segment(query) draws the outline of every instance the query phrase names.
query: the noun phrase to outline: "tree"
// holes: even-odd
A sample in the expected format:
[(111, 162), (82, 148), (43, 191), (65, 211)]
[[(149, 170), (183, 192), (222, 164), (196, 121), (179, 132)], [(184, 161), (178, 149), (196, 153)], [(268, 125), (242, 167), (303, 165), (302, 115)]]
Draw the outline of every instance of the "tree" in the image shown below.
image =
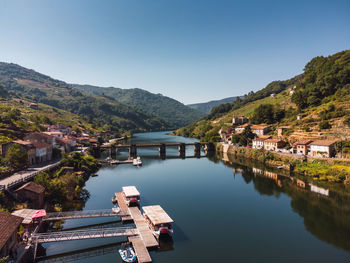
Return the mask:
[(327, 120), (323, 120), (325, 121), (320, 122), (319, 127), (321, 129), (328, 129), (332, 127), (332, 126)]
[(28, 156), (26, 151), (22, 149), (21, 145), (17, 144), (12, 144), (9, 148), (6, 154), (4, 159), (5, 163), (15, 170), (19, 170), (24, 168), (27, 166), (28, 162)]

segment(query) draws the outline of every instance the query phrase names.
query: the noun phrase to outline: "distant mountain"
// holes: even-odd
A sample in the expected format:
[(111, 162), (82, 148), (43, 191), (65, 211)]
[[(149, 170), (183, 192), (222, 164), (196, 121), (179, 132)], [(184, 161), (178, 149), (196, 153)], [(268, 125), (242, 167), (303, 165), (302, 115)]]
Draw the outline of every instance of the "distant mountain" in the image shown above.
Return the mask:
[[(235, 96), (237, 97), (230, 97), (219, 100), (214, 100), (207, 102), (203, 103), (189, 104), (187, 106), (193, 109), (195, 109), (205, 114), (209, 114), (214, 107), (222, 104), (231, 103), (235, 101), (240, 96)], [(241, 97), (242, 99), (243, 97), (243, 96)]]
[(110, 87), (102, 87), (87, 85), (70, 84), (72, 88), (95, 95), (108, 97), (127, 105), (138, 108), (148, 113), (156, 116), (167, 121), (171, 128), (178, 128), (186, 125), (204, 116), (205, 114), (197, 110), (188, 107), (176, 100), (159, 94), (155, 94), (138, 88), (130, 89), (125, 89)]
[(4, 63), (0, 62), (0, 97), (12, 100), (16, 98), (44, 104), (76, 114), (81, 118), (96, 127), (102, 128), (106, 131), (111, 131), (120, 133), (129, 132), (163, 130), (174, 128), (169, 123), (155, 115), (153, 115), (140, 109), (122, 103), (110, 97), (93, 95), (74, 89), (68, 84), (62, 81), (56, 80), (50, 77), (12, 63)]

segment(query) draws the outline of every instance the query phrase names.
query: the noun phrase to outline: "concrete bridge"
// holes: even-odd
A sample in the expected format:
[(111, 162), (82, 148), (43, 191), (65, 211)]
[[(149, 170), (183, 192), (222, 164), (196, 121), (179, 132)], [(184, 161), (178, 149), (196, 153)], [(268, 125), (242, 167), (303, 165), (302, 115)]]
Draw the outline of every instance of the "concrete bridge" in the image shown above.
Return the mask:
[(166, 148), (169, 147), (177, 147), (178, 149), (178, 155), (184, 158), (186, 150), (186, 146), (193, 146), (195, 156), (200, 156), (201, 151), (202, 149), (206, 152), (216, 151), (215, 150), (215, 146), (213, 143), (207, 142), (194, 142), (192, 143), (165, 143), (143, 144), (133, 144), (117, 145), (101, 146), (101, 149), (109, 149), (110, 153), (110, 156), (114, 156), (118, 150), (123, 149), (128, 149), (130, 157), (134, 157), (137, 156), (137, 149), (140, 148), (158, 148), (159, 155), (161, 156), (165, 156), (166, 154)]

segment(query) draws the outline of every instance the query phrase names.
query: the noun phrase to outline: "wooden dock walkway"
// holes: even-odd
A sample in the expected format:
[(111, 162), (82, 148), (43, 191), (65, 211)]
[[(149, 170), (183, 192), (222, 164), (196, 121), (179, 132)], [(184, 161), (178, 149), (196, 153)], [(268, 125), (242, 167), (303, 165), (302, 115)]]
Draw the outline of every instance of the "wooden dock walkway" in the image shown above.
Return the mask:
[(131, 242), (133, 246), (136, 253), (137, 257), (139, 263), (148, 263), (153, 262), (148, 252), (148, 248), (154, 248), (159, 246), (159, 244), (149, 228), (144, 217), (142, 215), (139, 207), (128, 207), (126, 203), (122, 193), (120, 192), (115, 194), (116, 198), (117, 198), (119, 207), (120, 207), (121, 211), (128, 211), (130, 215), (128, 220), (133, 220), (137, 229), (140, 235), (136, 236), (132, 236), (128, 237), (129, 242)]
[(133, 236), (135, 237), (128, 237), (129, 242), (131, 242), (137, 256), (138, 262), (141, 263), (148, 263), (152, 262), (152, 260), (149, 254), (147, 249), (144, 244), (142, 239), (138, 236)]
[(152, 233), (147, 224), (145, 219), (142, 215), (138, 207), (131, 207), (129, 208), (130, 214), (135, 224), (137, 229), (139, 230), (140, 236), (144, 244), (147, 248), (153, 248), (159, 246), (158, 242)]
[(132, 219), (132, 217), (130, 215), (129, 208), (126, 203), (124, 198), (122, 192), (117, 192), (119, 193), (115, 193), (115, 197), (117, 198), (118, 205), (121, 210), (121, 212), (127, 214), (127, 215), (121, 217), (122, 221), (122, 222), (131, 221)]

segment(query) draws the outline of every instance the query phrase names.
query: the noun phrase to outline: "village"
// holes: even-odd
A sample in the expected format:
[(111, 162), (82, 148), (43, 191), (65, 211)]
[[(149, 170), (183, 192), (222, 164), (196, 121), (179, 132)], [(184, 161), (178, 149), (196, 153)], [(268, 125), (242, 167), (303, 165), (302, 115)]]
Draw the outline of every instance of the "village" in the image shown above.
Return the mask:
[[(274, 127), (270, 125), (262, 124), (257, 125), (253, 124), (249, 124), (249, 118), (244, 116), (233, 116), (232, 123), (229, 123), (230, 127), (224, 131), (222, 127), (219, 131), (222, 144), (235, 145), (235, 144), (232, 140), (233, 136), (241, 135), (247, 128), (255, 135), (251, 140), (251, 144), (246, 145), (246, 147), (254, 149), (261, 149), (269, 151), (287, 154), (310, 156), (316, 158), (342, 158), (342, 154), (337, 154), (335, 150), (335, 144), (338, 140), (330, 139), (323, 139), (311, 140), (307, 139), (303, 140), (289, 140), (288, 136), (285, 136), (285, 131), (291, 128), (290, 126), (280, 126)], [(322, 135), (320, 131), (318, 135)]]

